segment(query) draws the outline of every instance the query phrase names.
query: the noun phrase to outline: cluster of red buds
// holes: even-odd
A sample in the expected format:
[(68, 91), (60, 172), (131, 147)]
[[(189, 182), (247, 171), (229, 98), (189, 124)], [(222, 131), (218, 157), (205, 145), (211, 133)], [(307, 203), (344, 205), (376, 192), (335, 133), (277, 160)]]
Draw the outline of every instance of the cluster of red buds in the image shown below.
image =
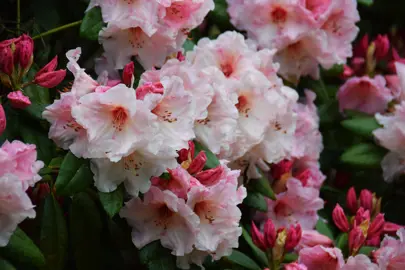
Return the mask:
[(353, 187), (348, 190), (346, 201), (346, 206), (350, 213), (350, 218), (347, 217), (342, 207), (338, 203), (332, 213), (332, 217), (335, 224), (341, 232), (348, 233), (348, 241), (349, 251), (351, 255), (355, 256), (363, 245), (374, 246), (378, 246), (384, 233), (393, 233), (401, 227), (398, 225), (385, 221), (384, 214), (380, 213), (381, 205), (381, 198), (378, 198), (370, 191), (364, 188), (360, 193), (359, 199), (357, 196)]
[(252, 223), (251, 233), (254, 244), (266, 253), (269, 259), (269, 264), (273, 266), (273, 267), (279, 265), (283, 260), (285, 254), (292, 251), (299, 243), (301, 239), (302, 235), (302, 230), (300, 224), (296, 224), (296, 226), (291, 225), (289, 229), (282, 227), (276, 230), (276, 229), (272, 221), (269, 218), (264, 224), (263, 233), (259, 230), (253, 222)]
[(300, 170), (293, 170), (294, 165), (294, 161), (285, 159), (276, 164), (272, 164), (270, 172), (271, 176), (274, 180), (273, 189), (277, 194), (286, 190), (286, 184), (287, 180), (293, 177), (301, 181), (301, 182), (305, 187), (307, 184), (311, 174), (309, 169), (307, 168)]
[[(11, 106), (17, 109), (23, 109), (31, 105), (31, 101), (24, 93), (24, 87), (25, 87), (33, 83), (46, 88), (52, 88), (58, 85), (66, 77), (66, 70), (56, 70), (57, 64), (57, 57), (56, 57), (44, 67), (38, 71), (33, 79), (27, 81), (26, 77), (32, 65), (33, 61), (34, 41), (27, 35), (24, 34), (19, 37), (0, 42), (0, 82), (9, 90), (7, 96)], [(5, 114), (1, 104), (0, 105), (0, 134), (5, 130), (6, 124)]]

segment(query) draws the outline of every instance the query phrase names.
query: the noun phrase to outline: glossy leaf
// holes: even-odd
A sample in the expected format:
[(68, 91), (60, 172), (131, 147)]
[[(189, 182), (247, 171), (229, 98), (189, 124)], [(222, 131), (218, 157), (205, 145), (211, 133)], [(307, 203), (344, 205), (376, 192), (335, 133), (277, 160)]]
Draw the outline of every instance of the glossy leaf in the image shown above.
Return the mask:
[(116, 189), (116, 190), (109, 193), (105, 193), (101, 192), (97, 193), (99, 194), (100, 201), (103, 206), (104, 209), (111, 218), (113, 217), (119, 212), (123, 205), (124, 195), (124, 189), (122, 185)]
[(342, 121), (341, 124), (343, 127), (351, 131), (356, 134), (366, 137), (373, 137), (373, 133), (372, 132), (381, 127), (378, 123), (375, 118), (370, 116), (371, 117), (359, 117)]
[(334, 239), (334, 235), (333, 231), (330, 226), (329, 224), (328, 224), (321, 220), (323, 219), (318, 219), (318, 221), (316, 225), (316, 230), (320, 233), (330, 238), (330, 239)]
[(243, 227), (242, 228), (242, 236), (248, 244), (252, 250), (252, 251), (256, 258), (263, 266), (267, 266), (268, 264), (268, 260), (265, 253), (254, 244), (252, 239), (250, 235), (247, 230)]
[(99, 31), (100, 32), (104, 25), (104, 23), (102, 19), (101, 10), (99, 7), (95, 7), (88, 11), (87, 11), (84, 17), (80, 27), (80, 36), (84, 38), (86, 38), (90, 40), (98, 40)]
[(243, 253), (239, 251), (234, 249), (231, 255), (227, 257), (226, 258), (233, 263), (244, 267), (251, 270), (261, 270), (260, 266), (253, 260), (249, 257)]
[(220, 163), (218, 159), (215, 154), (211, 152), (208, 148), (204, 146), (200, 143), (196, 141), (194, 141), (195, 147), (195, 156), (197, 156), (200, 151), (204, 150), (207, 158), (207, 161), (205, 167), (207, 169), (209, 169), (217, 167)]
[(263, 195), (257, 192), (248, 192), (247, 196), (244, 200), (243, 203), (248, 206), (255, 209), (263, 212), (267, 212), (267, 203)]
[(385, 151), (381, 148), (373, 144), (366, 143), (362, 143), (353, 146), (349, 148), (342, 154), (341, 159), (342, 162), (355, 166), (370, 167), (379, 167), (382, 160), (385, 155)]
[(249, 185), (252, 188), (256, 191), (260, 193), (266, 197), (271, 199), (273, 200), (277, 199), (276, 198), (275, 194), (271, 187), (268, 179), (262, 174), (262, 177), (259, 179), (251, 179)]

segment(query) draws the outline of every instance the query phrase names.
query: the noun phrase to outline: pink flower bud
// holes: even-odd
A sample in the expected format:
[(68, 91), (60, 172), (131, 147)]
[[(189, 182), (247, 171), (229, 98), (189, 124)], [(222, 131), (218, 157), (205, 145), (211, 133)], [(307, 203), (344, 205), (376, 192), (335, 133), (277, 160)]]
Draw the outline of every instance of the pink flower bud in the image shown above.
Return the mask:
[(271, 168), (270, 172), (273, 179), (277, 180), (281, 178), (281, 176), (292, 171), (293, 162), (289, 160), (283, 160), (278, 163), (271, 166)]
[(13, 73), (14, 69), (14, 59), (13, 52), (11, 48), (12, 47), (7, 46), (7, 47), (0, 48), (0, 71), (8, 75), (10, 75)]
[(370, 225), (367, 235), (368, 238), (372, 238), (375, 236), (381, 237), (379, 236), (383, 233), (385, 221), (384, 216), (383, 214), (379, 213), (374, 219)]
[(266, 246), (270, 248), (274, 247), (277, 236), (277, 233), (275, 227), (273, 223), (269, 218), (265, 223), (264, 226), (264, 234)]
[(360, 206), (364, 208), (366, 210), (372, 211), (373, 207), (373, 197), (372, 192), (366, 189), (363, 189), (360, 194), (359, 198), (360, 202)]
[(297, 224), (295, 228), (292, 224), (290, 227), (287, 233), (287, 235), (285, 245), (284, 247), (286, 251), (290, 251), (294, 249), (297, 246), (301, 239), (302, 235), (302, 230), (300, 224)]
[(201, 172), (204, 167), (206, 163), (207, 159), (206, 155), (204, 151), (200, 151), (198, 155), (194, 158), (190, 165), (188, 169), (187, 169), (190, 174), (195, 174)]
[(27, 35), (23, 34), (20, 40), (16, 44), (16, 57), (15, 61), (19, 63), (21, 68), (24, 69), (28, 68), (31, 66), (33, 58), (34, 43), (32, 39), (32, 38)]
[(150, 93), (158, 94), (162, 94), (164, 93), (164, 89), (163, 85), (159, 82), (155, 83), (147, 83), (143, 85), (138, 87), (136, 90), (136, 96), (138, 100), (143, 100), (146, 95)]
[(179, 163), (183, 163), (181, 162), (188, 160), (189, 158), (194, 159), (195, 150), (195, 146), (193, 141), (189, 141), (188, 143), (189, 147), (190, 148), (186, 149), (185, 148), (178, 151), (178, 156), (179, 154), (178, 161)]
[(360, 207), (357, 212), (355, 216), (354, 223), (355, 226), (357, 226), (362, 223), (362, 222), (366, 220), (370, 220), (370, 212), (368, 210), (364, 210), (364, 208)]
[(354, 74), (354, 70), (350, 67), (348, 65), (344, 65), (343, 70), (343, 72), (341, 76), (344, 80), (345, 79), (352, 77)]
[(348, 190), (346, 200), (346, 207), (350, 210), (351, 214), (355, 214), (357, 212), (358, 206), (357, 198), (356, 193), (354, 187), (352, 187)]
[(46, 88), (51, 88), (55, 87), (62, 82), (66, 75), (66, 70), (58, 70), (56, 71), (52, 71), (41, 74), (40, 75), (35, 77), (34, 82), (34, 83)]
[(23, 109), (31, 105), (31, 101), (30, 101), (29, 97), (25, 96), (20, 90), (18, 91), (10, 92), (7, 96), (10, 102), (12, 107), (15, 108), (19, 109)]
[(2, 105), (0, 103), (0, 137), (5, 130), (6, 128), (6, 115)]
[(291, 264), (287, 264), (284, 266), (284, 270), (305, 270), (309, 269), (303, 264), (295, 263), (289, 263)]
[(375, 54), (376, 59), (379, 60), (380, 60), (386, 57), (389, 51), (390, 47), (390, 42), (387, 35), (378, 35), (374, 42), (376, 47)]
[(220, 165), (215, 168), (203, 171), (200, 172), (196, 174), (195, 178), (197, 178), (202, 184), (206, 186), (210, 186), (214, 185), (219, 182), (224, 171), (224, 168)]
[(126, 65), (125, 66), (123, 70), (122, 77), (122, 79), (123, 83), (129, 87), (132, 85), (134, 70), (134, 62), (132, 61)]
[(405, 227), (391, 222), (387, 222), (387, 220), (384, 224), (383, 230), (384, 234), (395, 235), (398, 230)]
[(360, 41), (355, 45), (353, 49), (354, 53), (354, 56), (358, 57), (362, 57), (364, 58), (366, 56), (367, 50), (369, 46), (369, 37), (367, 33), (366, 35), (364, 35)]
[(37, 77), (41, 75), (42, 74), (47, 73), (53, 71), (55, 71), (56, 68), (58, 63), (58, 58), (56, 55), (51, 61), (36, 73), (35, 77)]
[(299, 244), (300, 248), (309, 247), (313, 247), (319, 245), (321, 245), (325, 247), (332, 246), (333, 246), (333, 241), (328, 237), (322, 234), (321, 234), (315, 230), (303, 230), (301, 240)]
[(303, 170), (296, 175), (293, 176), (302, 182), (301, 183), (304, 185), (302, 186), (306, 186), (310, 177), (311, 177), (311, 170), (307, 168), (308, 169)]
[(335, 224), (342, 232), (348, 232), (349, 230), (349, 223), (342, 207), (338, 204), (337, 203), (332, 213), (332, 217)]
[(266, 243), (265, 245), (264, 235), (260, 232), (252, 220), (251, 230), (251, 234), (252, 238), (254, 244), (262, 250), (265, 251), (267, 248)]
[(359, 227), (354, 227), (349, 233), (349, 234), (348, 240), (349, 250), (351, 254), (357, 253), (357, 252), (364, 243), (366, 239), (365, 235), (363, 233), (362, 229)]
[(177, 59), (182, 62), (183, 61), (185, 60), (185, 57), (183, 53), (182, 52), (178, 52), (177, 55)]
[(381, 238), (381, 236), (380, 235), (376, 235), (371, 238), (370, 240), (368, 237), (365, 243), (365, 245), (369, 246), (373, 246), (377, 247), (380, 246)]

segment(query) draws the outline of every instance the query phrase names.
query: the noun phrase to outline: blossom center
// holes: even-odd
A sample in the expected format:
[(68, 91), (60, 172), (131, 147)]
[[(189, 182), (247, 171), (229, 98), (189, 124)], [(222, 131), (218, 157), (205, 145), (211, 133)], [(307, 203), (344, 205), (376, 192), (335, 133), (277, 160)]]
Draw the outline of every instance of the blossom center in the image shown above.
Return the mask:
[(139, 49), (143, 48), (145, 44), (145, 41), (143, 37), (143, 32), (141, 28), (140, 27), (136, 27), (134, 28), (129, 28), (128, 31), (128, 38), (129, 42), (134, 50), (135, 48)]
[(271, 13), (271, 18), (274, 24), (275, 23), (284, 23), (287, 19), (287, 11), (283, 8), (278, 6), (274, 8)]
[(242, 95), (238, 97), (238, 103), (235, 105), (238, 110), (240, 113), (245, 115), (245, 117), (249, 118), (249, 111), (252, 109), (247, 105), (249, 105), (248, 98), (246, 96)]
[(120, 106), (119, 107), (115, 107), (112, 111), (113, 126), (116, 130), (117, 131), (122, 131), (124, 126), (128, 119), (128, 113), (126, 109)]
[(201, 223), (203, 223), (208, 224), (206, 223), (212, 224), (215, 220), (214, 214), (212, 210), (210, 205), (207, 202), (203, 201), (205, 202), (200, 202), (195, 205), (194, 208), (194, 212), (200, 217), (201, 221)]
[(229, 63), (224, 63), (226, 64), (221, 64), (221, 70), (226, 77), (228, 78), (232, 75), (233, 71), (233, 68), (231, 64)]

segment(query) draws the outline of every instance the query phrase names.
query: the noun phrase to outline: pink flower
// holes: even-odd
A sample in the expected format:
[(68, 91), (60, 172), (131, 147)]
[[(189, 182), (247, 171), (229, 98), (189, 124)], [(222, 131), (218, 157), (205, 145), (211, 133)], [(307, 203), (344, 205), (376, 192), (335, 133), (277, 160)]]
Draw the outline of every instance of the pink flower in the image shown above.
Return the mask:
[(309, 269), (303, 264), (295, 263), (289, 263), (291, 264), (286, 264), (284, 267), (285, 270), (305, 270)]
[(319, 245), (323, 245), (321, 246), (328, 247), (333, 246), (333, 241), (328, 237), (314, 230), (303, 230), (302, 233), (302, 237), (297, 249), (301, 249), (307, 247), (313, 247)]
[(341, 268), (339, 269), (344, 270), (377, 270), (380, 268), (375, 264), (371, 262), (371, 260), (365, 255), (361, 254), (354, 257), (349, 257), (346, 264)]
[(5, 130), (6, 128), (7, 119), (6, 121), (6, 115), (3, 107), (0, 103), (0, 137)]
[(17, 90), (19, 91), (10, 92), (7, 96), (10, 102), (12, 107), (19, 109), (23, 109), (31, 105), (31, 101), (30, 101), (29, 97), (25, 96), (22, 92), (23, 91)]
[(382, 269), (396, 269), (401, 270), (399, 269), (404, 269), (405, 265), (405, 230), (403, 228), (397, 231), (398, 240), (389, 236), (385, 236), (384, 240), (382, 241), (380, 249), (374, 252), (374, 256), (381, 270)]
[(25, 191), (24, 183), (15, 175), (6, 173), (0, 176), (0, 223), (2, 224), (0, 227), (0, 247), (5, 247), (8, 243), (10, 238), (17, 227), (18, 224), (28, 217), (29, 218), (35, 218), (36, 214), (34, 210), (34, 206)]
[(305, 248), (301, 249), (299, 253), (299, 257), (298, 262), (306, 266), (308, 270), (316, 270), (320, 269), (331, 270), (339, 270), (344, 264), (344, 259), (341, 250), (337, 248), (327, 248), (323, 246), (319, 245), (318, 246)]
[(180, 166), (178, 166), (172, 170), (168, 169), (170, 177), (169, 179), (164, 179), (157, 177), (152, 177), (151, 181), (154, 186), (158, 187), (163, 190), (169, 190), (175, 194), (178, 197), (187, 200), (187, 194), (192, 185), (192, 182), (197, 182), (185, 169)]
[(37, 161), (37, 155), (36, 146), (32, 144), (25, 144), (16, 140), (11, 142), (5, 141), (0, 149), (0, 176), (4, 175), (7, 173), (15, 175), (22, 182), (22, 186), (25, 191), (29, 186), (32, 186), (41, 179), (38, 173), (40, 169), (42, 169), (45, 164), (41, 161)]
[(198, 216), (193, 211), (184, 201), (168, 190), (163, 191), (156, 187), (151, 187), (148, 193), (145, 194), (143, 202), (140, 198), (135, 198), (128, 202), (120, 212), (120, 216), (127, 219), (129, 225), (133, 228), (132, 235), (133, 242), (137, 248), (141, 248), (153, 241), (160, 240), (161, 244), (165, 247), (172, 250), (172, 254), (178, 256), (182, 256), (192, 251), (199, 229), (198, 227), (200, 223)]
[(383, 76), (378, 75), (372, 79), (366, 76), (360, 78), (356, 77), (349, 79), (339, 90), (337, 96), (339, 103), (340, 111), (343, 112), (347, 109), (355, 110), (371, 114), (382, 112), (386, 109), (388, 104), (393, 98), (391, 91), (386, 86), (386, 82)]

